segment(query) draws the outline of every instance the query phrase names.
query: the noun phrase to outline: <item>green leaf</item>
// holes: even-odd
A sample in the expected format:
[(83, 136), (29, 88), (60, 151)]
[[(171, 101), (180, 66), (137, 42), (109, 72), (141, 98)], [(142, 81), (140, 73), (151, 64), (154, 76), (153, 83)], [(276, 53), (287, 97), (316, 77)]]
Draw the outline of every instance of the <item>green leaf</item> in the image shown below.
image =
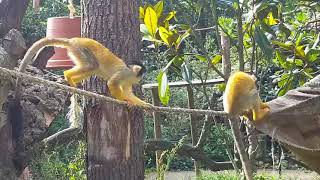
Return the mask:
[(296, 14), (296, 18), (295, 16), (296, 20), (297, 20), (301, 23), (303, 23), (307, 22), (308, 18), (308, 15), (306, 13), (302, 12), (297, 12)]
[(310, 79), (314, 78), (313, 77), (309, 72), (306, 72), (309, 70), (305, 70), (304, 69), (303, 74)]
[(158, 76), (157, 78), (158, 84), (158, 92), (159, 98), (162, 104), (167, 105), (169, 101), (170, 97), (170, 91), (168, 83), (167, 74), (166, 76), (166, 71), (161, 71)]
[(184, 59), (180, 56), (175, 56), (172, 60), (173, 64), (178, 67), (180, 67), (184, 61)]
[(312, 47), (312, 48), (316, 48), (320, 40), (320, 33), (319, 33)]
[(189, 83), (191, 83), (192, 79), (192, 72), (190, 66), (187, 62), (184, 62), (181, 66), (181, 70), (182, 76), (186, 82), (187, 81)]
[(172, 34), (172, 33), (165, 28), (163, 27), (159, 27), (159, 34), (162, 40), (163, 41), (169, 46), (171, 46), (171, 42), (169, 42), (169, 39)]
[(216, 55), (216, 56), (212, 58), (211, 62), (214, 66), (215, 65), (221, 62), (222, 60), (222, 56), (220, 55)]
[(303, 37), (303, 33), (300, 33), (297, 39), (295, 44), (297, 45), (295, 46), (299, 46), (301, 42)]
[(264, 54), (268, 59), (271, 59), (272, 57), (273, 50), (270, 43), (265, 35), (260, 29), (259, 27), (256, 27), (255, 32), (255, 38), (258, 45)]
[(306, 81), (305, 82), (305, 78), (300, 78), (299, 81), (299, 86), (303, 86), (304, 85)]
[(207, 58), (205, 56), (198, 54), (196, 54), (195, 57), (201, 61), (203, 62), (207, 62)]
[(156, 12), (154, 11), (152, 7), (147, 7), (146, 12), (145, 10), (145, 15), (144, 22), (150, 34), (154, 37), (155, 37), (156, 32), (158, 25), (158, 20)]
[(295, 59), (295, 61), (294, 61), (296, 66), (298, 66), (302, 67), (304, 64), (302, 60), (300, 59)]
[(154, 9), (156, 13), (158, 18), (160, 17), (163, 11), (164, 3), (163, 1), (159, 1), (154, 7)]
[(300, 57), (304, 59), (305, 58), (304, 47), (302, 46), (297, 46), (295, 49), (295, 53)]
[(178, 49), (180, 45), (183, 41), (185, 39), (189, 36), (191, 31), (193, 30), (189, 29), (184, 33), (185, 34), (180, 35), (176, 41), (176, 49)]
[(165, 69), (164, 67), (162, 71), (167, 71), (167, 70), (170, 66), (175, 60), (177, 57), (178, 59), (178, 56), (174, 56), (176, 57), (173, 57), (165, 67)]
[(287, 81), (288, 81), (289, 75), (290, 74), (284, 73), (281, 75), (280, 81), (278, 83), (279, 88), (280, 87), (284, 86)]
[(254, 11), (253, 9), (254, 14), (256, 14), (261, 11), (267, 8), (268, 8), (268, 3), (264, 2), (266, 1), (262, 1), (258, 3), (254, 6)]
[(174, 17), (175, 17), (176, 13), (176, 11), (173, 11), (169, 12), (169, 13), (165, 19), (165, 21), (169, 21), (170, 20)]
[(307, 52), (306, 57), (306, 59), (310, 62), (314, 62), (315, 61), (319, 58), (320, 52), (320, 50), (318, 49), (311, 49)]
[(220, 92), (224, 92), (226, 87), (226, 83), (222, 83), (217, 85), (218, 89)]
[(287, 39), (291, 34), (291, 30), (290, 29), (286, 27), (285, 22), (284, 24), (280, 24), (279, 27), (280, 30), (285, 33)]
[(290, 75), (286, 73), (284, 73), (281, 77), (279, 83), (278, 81), (278, 86), (280, 87), (279, 91), (277, 93), (278, 96), (282, 96), (288, 91), (293, 88), (293, 76), (290, 77)]
[(293, 50), (294, 46), (294, 44), (290, 41), (286, 43), (281, 42), (279, 41), (275, 41), (275, 40), (271, 42), (276, 45), (277, 45), (282, 48), (288, 50)]
[(261, 26), (261, 27), (264, 31), (269, 33), (275, 36), (276, 36), (275, 32), (273, 30), (269, 25), (262, 21), (260, 22)]
[(139, 18), (142, 22), (144, 19), (144, 8), (143, 7), (139, 7)]
[(145, 24), (140, 24), (140, 32), (144, 34), (145, 35), (150, 35), (150, 34)]
[(271, 26), (274, 25), (278, 24), (278, 20), (273, 17), (273, 13), (271, 12), (269, 12), (267, 16), (268, 24), (269, 25)]
[(286, 61), (284, 55), (283, 55), (278, 51), (276, 51), (276, 59), (282, 68), (287, 69), (289, 69), (291, 67), (289, 62)]

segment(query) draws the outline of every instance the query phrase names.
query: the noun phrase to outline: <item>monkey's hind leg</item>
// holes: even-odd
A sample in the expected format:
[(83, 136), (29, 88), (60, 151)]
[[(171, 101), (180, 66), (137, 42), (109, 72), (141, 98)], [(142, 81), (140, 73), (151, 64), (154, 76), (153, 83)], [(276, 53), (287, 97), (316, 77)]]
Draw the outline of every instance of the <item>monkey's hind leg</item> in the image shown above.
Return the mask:
[(76, 68), (77, 67), (64, 71), (64, 75), (65, 79), (70, 85), (71, 86), (76, 87), (76, 84), (72, 79), (70, 75)]
[(76, 86), (77, 83), (94, 74), (95, 70), (97, 69), (99, 65), (96, 58), (95, 57), (92, 53), (92, 52), (84, 48), (70, 47), (68, 53), (68, 55), (72, 58), (76, 65), (75, 67), (71, 69), (64, 72), (65, 77), (68, 82), (73, 86)]
[(73, 74), (71, 78), (71, 79), (76, 85), (79, 81), (80, 82), (85, 79), (95, 74), (95, 71), (90, 68), (91, 69), (87, 68), (89, 69), (84, 69), (71, 73)]

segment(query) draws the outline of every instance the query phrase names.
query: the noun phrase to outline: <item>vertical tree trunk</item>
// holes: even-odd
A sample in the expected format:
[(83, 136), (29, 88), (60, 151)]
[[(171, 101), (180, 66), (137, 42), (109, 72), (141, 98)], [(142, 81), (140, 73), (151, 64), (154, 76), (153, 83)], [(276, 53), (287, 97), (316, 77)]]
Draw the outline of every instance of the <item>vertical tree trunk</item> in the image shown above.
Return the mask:
[(11, 29), (20, 29), (23, 17), (27, 8), (29, 0), (4, 0), (0, 1), (0, 37), (1, 37), (5, 34)]
[[(129, 180), (144, 179), (143, 142), (143, 119), (142, 112), (135, 109), (129, 109), (115, 104), (99, 102), (91, 100), (87, 105), (86, 112), (87, 127), (88, 155), (88, 179), (118, 180), (119, 179), (123, 180), (127, 179)], [(95, 39), (102, 43), (117, 55), (128, 63), (140, 59), (140, 47), (139, 24), (138, 14), (139, 0), (82, 0), (83, 15), (83, 20), (82, 25), (83, 36)], [(106, 92), (106, 83), (93, 77), (90, 81), (86, 82), (85, 87), (88, 90), (104, 93)]]
[[(11, 124), (8, 119), (8, 104), (7, 99), (8, 93), (11, 87), (9, 82), (1, 79), (0, 86), (0, 106), (2, 107), (0, 117), (0, 177), (7, 179), (17, 179), (17, 178), (21, 172), (21, 169), (18, 169), (15, 164), (14, 161), (15, 156), (13, 154), (15, 150), (12, 143), (12, 129)], [(0, 41), (3, 42), (3, 37), (8, 33), (11, 28), (19, 29), (20, 27), (23, 16), (25, 13), (29, 0), (0, 0)], [(22, 53), (12, 54), (17, 46), (11, 46), (15, 48), (10, 48), (10, 52), (6, 52), (4, 47), (0, 47), (0, 66), (12, 69), (16, 66), (17, 61), (16, 57)], [(14, 41), (10, 41), (8, 42), (14, 44)]]

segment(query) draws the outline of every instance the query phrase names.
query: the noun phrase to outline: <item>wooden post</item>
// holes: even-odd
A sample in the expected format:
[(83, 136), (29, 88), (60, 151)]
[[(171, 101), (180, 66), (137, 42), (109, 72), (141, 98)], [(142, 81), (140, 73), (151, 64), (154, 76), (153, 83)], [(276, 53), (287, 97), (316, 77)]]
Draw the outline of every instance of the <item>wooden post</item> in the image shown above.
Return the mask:
[[(154, 128), (154, 138), (157, 139), (161, 139), (161, 130), (160, 113), (158, 112), (153, 112)], [(157, 88), (152, 88), (152, 102), (154, 106), (159, 106), (160, 104), (160, 102), (158, 94), (158, 88), (156, 87)], [(161, 155), (161, 151), (156, 151), (156, 167), (158, 170), (159, 166), (159, 162), (158, 162)]]
[[(191, 114), (189, 115), (190, 119), (191, 135), (192, 143), (193, 147), (194, 146), (196, 145), (198, 140), (197, 139), (196, 122), (197, 118), (196, 115)], [(194, 100), (193, 91), (190, 85), (187, 86), (188, 102), (188, 108), (193, 109), (194, 109)], [(194, 161), (194, 165), (196, 176), (197, 177), (201, 176), (200, 175), (200, 163), (195, 160)]]

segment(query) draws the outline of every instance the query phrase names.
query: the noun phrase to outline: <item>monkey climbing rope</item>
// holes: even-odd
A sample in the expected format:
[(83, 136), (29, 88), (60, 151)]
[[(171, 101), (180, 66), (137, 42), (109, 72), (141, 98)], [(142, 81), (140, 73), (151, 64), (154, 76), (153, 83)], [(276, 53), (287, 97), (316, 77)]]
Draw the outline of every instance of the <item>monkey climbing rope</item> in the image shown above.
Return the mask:
[[(128, 105), (128, 103), (109, 97), (88, 91), (83, 90), (65, 85), (50, 81), (36, 77), (23, 73), (1, 67), (0, 68), (0, 76), (9, 78), (13, 76), (13, 77), (17, 78), (18, 77), (26, 81), (31, 82), (43, 83), (62, 90), (67, 92), (71, 92), (89, 97), (96, 98), (103, 101), (114, 103), (122, 105)], [(157, 112), (178, 113), (184, 113), (195, 114), (213, 116), (227, 116), (227, 114), (223, 111), (204, 110), (200, 109), (175, 108), (171, 107), (164, 107), (154, 106), (148, 107), (137, 105), (130, 105), (142, 110), (149, 111)]]

